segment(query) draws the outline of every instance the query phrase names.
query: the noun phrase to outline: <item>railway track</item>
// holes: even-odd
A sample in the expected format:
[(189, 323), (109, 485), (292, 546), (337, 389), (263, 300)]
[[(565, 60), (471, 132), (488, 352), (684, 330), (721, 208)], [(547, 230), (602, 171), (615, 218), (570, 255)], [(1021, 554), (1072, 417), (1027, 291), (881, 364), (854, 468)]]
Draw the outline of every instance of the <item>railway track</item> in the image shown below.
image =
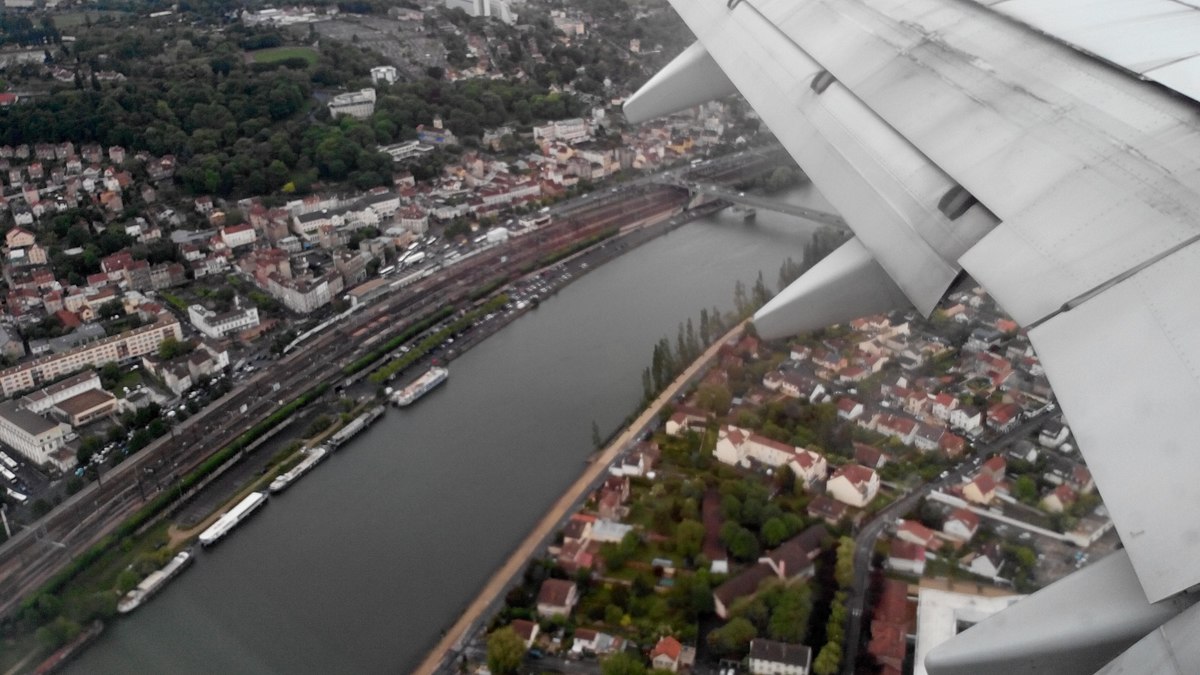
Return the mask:
[[(501, 244), (386, 297), (370, 310), (353, 316), (346, 324), (318, 336), (266, 368), (249, 381), (174, 428), (170, 436), (160, 438), (0, 545), (0, 616), (10, 615), (24, 597), (45, 583), (74, 558), (101, 540), (162, 490), (176, 489), (176, 482), (288, 400), (319, 383), (340, 381), (345, 366), (369, 352), (380, 334), (369, 329), (354, 335), (361, 327), (390, 323), (388, 333), (399, 333), (442, 308), (468, 302), (473, 291), (489, 283), (511, 280), (546, 256), (625, 222), (632, 222), (681, 206), (687, 198), (679, 189), (664, 186), (644, 186), (631, 196), (625, 193), (612, 194), (562, 213), (557, 221), (538, 232)], [(175, 503), (191, 494), (181, 492)]]

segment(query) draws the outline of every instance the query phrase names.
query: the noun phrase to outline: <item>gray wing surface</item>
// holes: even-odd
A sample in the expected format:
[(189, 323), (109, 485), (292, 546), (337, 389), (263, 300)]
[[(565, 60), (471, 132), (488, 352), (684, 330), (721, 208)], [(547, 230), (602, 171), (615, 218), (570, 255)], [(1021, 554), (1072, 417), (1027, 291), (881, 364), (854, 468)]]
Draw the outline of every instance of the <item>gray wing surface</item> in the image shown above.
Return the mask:
[[(1191, 435), (1191, 411), (1200, 401), (1200, 125), (1200, 9), (1190, 0), (671, 0), (698, 40), (690, 58), (718, 67), (757, 112), (857, 234), (850, 248), (796, 282), (755, 316), (761, 332), (778, 336), (907, 302), (928, 314), (961, 271), (971, 274), (1028, 330), (1128, 552), (1131, 568), (1148, 604), (1166, 600), (1200, 583), (1200, 518), (1200, 458)], [(671, 111), (673, 95), (653, 80), (626, 103), (634, 119)], [(878, 292), (847, 292), (844, 281), (860, 273)], [(705, 76), (696, 68), (678, 67), (675, 83)]]

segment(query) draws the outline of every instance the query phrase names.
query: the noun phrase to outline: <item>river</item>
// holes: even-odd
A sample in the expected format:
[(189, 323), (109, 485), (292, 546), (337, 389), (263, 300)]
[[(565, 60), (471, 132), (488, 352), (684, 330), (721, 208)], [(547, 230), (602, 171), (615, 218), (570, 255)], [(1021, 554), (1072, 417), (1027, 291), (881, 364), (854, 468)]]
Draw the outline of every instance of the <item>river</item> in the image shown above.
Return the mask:
[[(397, 673), (412, 669), (553, 501), (579, 474), (589, 453), (593, 419), (606, 435), (636, 408), (642, 393), (641, 370), (649, 364), (654, 343), (665, 334), (674, 341), (677, 325), (706, 307), (731, 308), (735, 280), (751, 285), (760, 269), (768, 285), (774, 287), (783, 258), (800, 259), (813, 224), (760, 210), (756, 223), (743, 225), (727, 212), (704, 218), (650, 242), (585, 275), (531, 312), (452, 363), (450, 381), (407, 410), (390, 409), (385, 417), (212, 548), (201, 552), (195, 565), (134, 614), (117, 622), (69, 669), (69, 673)], [(825, 201), (808, 186), (789, 194), (786, 199), (822, 209)]]

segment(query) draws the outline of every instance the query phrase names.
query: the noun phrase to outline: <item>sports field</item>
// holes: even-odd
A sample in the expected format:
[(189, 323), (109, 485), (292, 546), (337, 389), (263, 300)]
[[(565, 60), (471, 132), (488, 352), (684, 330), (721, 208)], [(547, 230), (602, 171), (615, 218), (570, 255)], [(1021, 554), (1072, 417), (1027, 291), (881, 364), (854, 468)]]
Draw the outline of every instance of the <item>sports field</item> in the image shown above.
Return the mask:
[(307, 61), (311, 65), (317, 61), (318, 55), (316, 51), (311, 48), (299, 46), (301, 47), (281, 47), (262, 49), (247, 53), (255, 62), (262, 63), (270, 63), (292, 58), (301, 58)]

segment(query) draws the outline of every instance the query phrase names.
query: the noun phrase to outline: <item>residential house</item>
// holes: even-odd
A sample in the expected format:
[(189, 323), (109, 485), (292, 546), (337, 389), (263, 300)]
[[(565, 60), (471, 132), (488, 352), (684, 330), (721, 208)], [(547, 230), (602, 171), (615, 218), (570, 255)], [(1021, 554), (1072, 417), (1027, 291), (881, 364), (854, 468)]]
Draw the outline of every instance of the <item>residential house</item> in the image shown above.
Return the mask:
[(949, 459), (954, 459), (962, 456), (966, 447), (966, 443), (965, 438), (948, 431), (943, 433), (939, 442), (939, 448)]
[(972, 481), (963, 486), (962, 491), (963, 496), (966, 500), (976, 504), (985, 505), (990, 504), (995, 497), (996, 485), (989, 472), (980, 472)]
[(1089, 494), (1094, 490), (1095, 486), (1090, 470), (1084, 464), (1077, 464), (1072, 467), (1070, 474), (1066, 480), (1066, 484), (1080, 494)]
[(546, 579), (542, 584), (537, 599), (537, 615), (546, 618), (557, 616), (569, 617), (578, 599), (577, 587), (574, 582), (558, 579)]
[(752, 675), (808, 675), (811, 664), (811, 648), (805, 645), (785, 643), (760, 638), (752, 640), (748, 658), (749, 670)]
[(1058, 448), (1068, 439), (1070, 432), (1068, 427), (1057, 420), (1053, 420), (1046, 423), (1042, 428), (1039, 434), (1038, 441), (1041, 446), (1050, 449)]
[(996, 404), (990, 407), (987, 414), (988, 424), (993, 430), (1002, 433), (1009, 431), (1016, 427), (1020, 420), (1020, 409), (1015, 403), (1004, 403), (1000, 404)]
[(942, 530), (946, 536), (965, 542), (970, 541), (978, 529), (980, 522), (980, 516), (965, 508), (958, 508), (945, 520)]
[(570, 654), (577, 656), (602, 656), (618, 652), (624, 649), (625, 642), (622, 638), (590, 629), (580, 628), (575, 630)]
[(689, 668), (694, 661), (695, 653), (694, 648), (684, 647), (675, 637), (667, 636), (660, 639), (649, 655), (652, 667), (657, 670), (666, 670), (677, 673), (682, 668)]
[(797, 449), (793, 457), (787, 464), (796, 479), (802, 481), (806, 489), (811, 489), (814, 483), (824, 479), (828, 469), (826, 460), (822, 455), (807, 449)]
[(856, 419), (862, 415), (864, 411), (864, 405), (853, 399), (844, 397), (837, 400), (837, 415), (839, 419), (850, 420)]
[(927, 549), (936, 547), (937, 538), (935, 532), (918, 521), (914, 520), (902, 520), (897, 529), (896, 537), (901, 540), (916, 544)]
[(677, 406), (665, 426), (666, 434), (673, 436), (679, 436), (691, 430), (703, 431), (711, 414), (706, 411), (688, 406)]
[(982, 424), (982, 413), (977, 409), (966, 407), (959, 407), (950, 411), (950, 423), (952, 427), (956, 428), (968, 433), (980, 428)]
[(923, 575), (926, 559), (926, 549), (922, 546), (911, 542), (895, 539), (890, 543), (887, 565), (890, 569), (918, 576)]
[(862, 443), (856, 442), (853, 444), (854, 450), (854, 459), (857, 463), (872, 469), (878, 469), (888, 462), (888, 456), (880, 449), (874, 446)]
[(878, 493), (880, 482), (877, 472), (872, 469), (853, 463), (844, 466), (836, 470), (826, 484), (826, 492), (835, 499), (850, 506), (861, 508), (866, 506)]
[(987, 578), (994, 579), (998, 577), (1003, 567), (1004, 561), (998, 544), (992, 543), (983, 546), (981, 552), (969, 554), (961, 559), (960, 565), (972, 573)]
[(891, 579), (884, 579), (882, 592), (873, 612), (870, 631), (871, 638), (867, 651), (881, 667), (881, 672), (885, 675), (898, 675), (902, 672), (907, 653), (907, 638), (915, 623), (915, 611), (907, 596), (907, 583)]
[(1041, 500), (1040, 505), (1042, 508), (1051, 513), (1061, 513), (1077, 501), (1077, 496), (1074, 490), (1066, 484), (1062, 484), (1053, 489)]
[(1006, 471), (1006, 461), (1002, 455), (994, 455), (983, 464), (980, 471), (988, 473), (992, 478), (995, 483), (1000, 483), (1005, 479)]
[(849, 507), (845, 504), (829, 497), (825, 495), (818, 495), (811, 500), (807, 508), (807, 515), (812, 518), (818, 518), (832, 526), (838, 526), (840, 522), (847, 514)]
[(911, 419), (886, 413), (878, 413), (871, 422), (875, 432), (894, 438), (907, 445), (912, 444), (917, 430), (917, 422)]
[(539, 632), (539, 624), (535, 622), (523, 619), (516, 619), (510, 625), (514, 632), (523, 642), (526, 649), (531, 648)]
[(918, 449), (924, 452), (929, 452), (939, 449), (940, 445), (941, 439), (946, 433), (944, 428), (940, 426), (936, 426), (923, 423), (918, 423), (913, 439), (913, 445)]

